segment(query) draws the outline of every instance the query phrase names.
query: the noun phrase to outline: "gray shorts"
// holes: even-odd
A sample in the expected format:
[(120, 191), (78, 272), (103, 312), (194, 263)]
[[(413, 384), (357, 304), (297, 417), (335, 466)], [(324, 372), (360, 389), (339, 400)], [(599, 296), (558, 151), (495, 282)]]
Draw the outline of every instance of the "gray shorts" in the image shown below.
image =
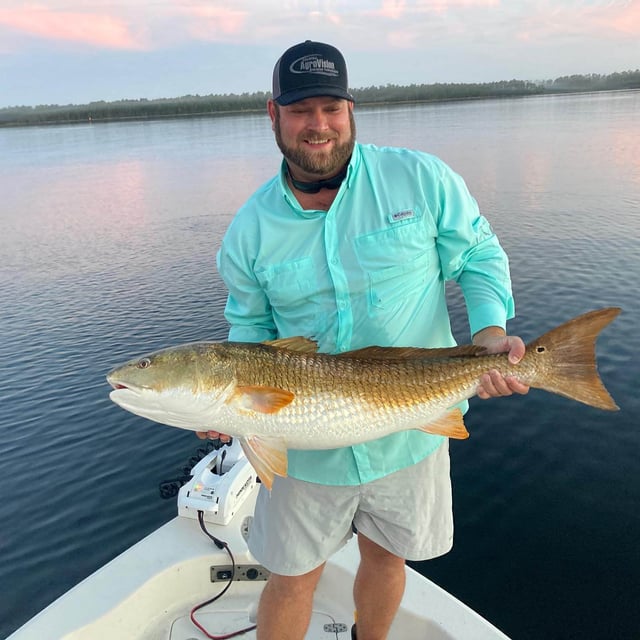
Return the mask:
[(259, 562), (272, 572), (282, 575), (302, 575), (319, 566), (344, 545), (353, 535), (352, 524), (365, 536), (395, 555), (410, 560), (423, 560), (443, 555), (451, 549), (453, 538), (453, 523), (448, 440), (421, 462), (366, 484), (351, 486), (330, 486), (306, 482), (292, 478), (276, 477), (271, 493), (261, 485), (252, 524), (249, 529), (248, 547)]

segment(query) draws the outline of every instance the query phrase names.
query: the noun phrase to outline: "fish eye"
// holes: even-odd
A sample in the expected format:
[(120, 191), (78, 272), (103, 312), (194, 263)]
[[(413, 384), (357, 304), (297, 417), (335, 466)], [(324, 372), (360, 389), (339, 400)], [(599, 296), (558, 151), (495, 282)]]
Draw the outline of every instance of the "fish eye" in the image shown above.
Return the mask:
[(137, 363), (137, 367), (140, 369), (144, 369), (148, 368), (151, 364), (151, 360), (148, 358), (143, 358)]

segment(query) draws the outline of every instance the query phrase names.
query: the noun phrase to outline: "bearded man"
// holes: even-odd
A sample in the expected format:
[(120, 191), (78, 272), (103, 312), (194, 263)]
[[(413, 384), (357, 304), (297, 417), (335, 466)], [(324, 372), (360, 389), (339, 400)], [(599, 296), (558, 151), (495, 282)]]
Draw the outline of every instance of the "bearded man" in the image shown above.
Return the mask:
[[(525, 354), (522, 339), (505, 334), (506, 322), (514, 313), (507, 257), (461, 177), (438, 158), (420, 151), (356, 143), (354, 100), (348, 88), (346, 63), (341, 53), (329, 44), (307, 41), (289, 48), (275, 64), (272, 97), (267, 106), (277, 144), (284, 156), (279, 173), (259, 189), (238, 212), (227, 231), (218, 256), (218, 269), (229, 291), (225, 315), (231, 326), (228, 340), (254, 342), (294, 336), (313, 338), (322, 352), (339, 353), (368, 346), (453, 347), (454, 343), (445, 296), (445, 281), (455, 280), (463, 289), (473, 342), (494, 353), (507, 352), (514, 363)], [(452, 547), (453, 522), (447, 438), (410, 430), (356, 446), (322, 451), (289, 451), (288, 477), (276, 477), (271, 493), (262, 486), (248, 540), (250, 551), (271, 573), (258, 607), (257, 634), (258, 640), (303, 640), (309, 624), (314, 591), (326, 560), (357, 531), (361, 560), (353, 588), (358, 620), (352, 634), (360, 640), (386, 639), (404, 591), (406, 559), (422, 560), (442, 555)], [(485, 398), (528, 392), (528, 387), (495, 371), (484, 376), (478, 395)]]

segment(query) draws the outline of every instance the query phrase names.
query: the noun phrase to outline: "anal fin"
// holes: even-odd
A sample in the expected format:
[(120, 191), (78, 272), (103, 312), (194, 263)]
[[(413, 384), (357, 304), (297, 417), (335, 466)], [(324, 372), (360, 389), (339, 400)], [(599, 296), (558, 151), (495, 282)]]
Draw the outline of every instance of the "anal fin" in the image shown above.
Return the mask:
[(464, 424), (463, 415), (460, 409), (455, 408), (449, 411), (435, 420), (421, 427), (420, 430), (424, 432), (436, 435), (442, 435), (450, 438), (459, 439), (467, 439), (469, 434)]

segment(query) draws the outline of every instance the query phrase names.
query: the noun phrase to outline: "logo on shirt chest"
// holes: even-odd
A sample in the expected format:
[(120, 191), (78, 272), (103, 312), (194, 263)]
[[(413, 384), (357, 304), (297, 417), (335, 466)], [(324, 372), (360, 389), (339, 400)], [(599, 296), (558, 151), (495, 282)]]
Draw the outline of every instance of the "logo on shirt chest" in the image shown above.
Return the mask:
[(410, 209), (404, 209), (406, 210), (401, 210), (393, 213), (389, 215), (389, 222), (394, 223), (404, 221), (415, 218), (416, 215), (414, 210)]

